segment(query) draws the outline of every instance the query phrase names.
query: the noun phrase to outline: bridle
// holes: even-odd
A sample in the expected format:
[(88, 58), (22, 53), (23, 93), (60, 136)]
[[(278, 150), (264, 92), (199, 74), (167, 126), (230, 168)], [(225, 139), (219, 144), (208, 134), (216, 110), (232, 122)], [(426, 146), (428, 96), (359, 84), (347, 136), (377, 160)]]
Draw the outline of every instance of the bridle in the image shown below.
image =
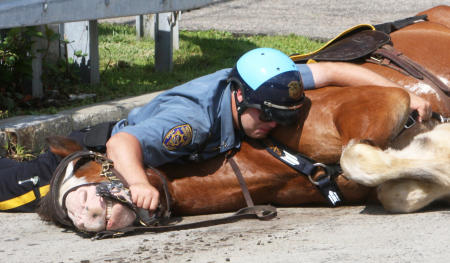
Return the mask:
[[(254, 205), (244, 179), (236, 163), (231, 155), (226, 157), (237, 177), (245, 198), (247, 206), (239, 210), (231, 215), (219, 218), (184, 224), (175, 224), (169, 225), (171, 213), (171, 197), (169, 192), (166, 178), (156, 169), (149, 167), (161, 180), (166, 200), (164, 208), (160, 205), (156, 213), (151, 217), (145, 216), (146, 210), (141, 210), (125, 198), (114, 194), (114, 189), (120, 189), (128, 191), (126, 182), (121, 174), (115, 169), (112, 161), (102, 154), (91, 151), (79, 151), (66, 156), (59, 164), (54, 173), (50, 184), (51, 204), (55, 210), (55, 221), (67, 227), (73, 228), (82, 233), (90, 236), (94, 239), (98, 239), (122, 236), (129, 233), (144, 232), (161, 232), (196, 228), (209, 226), (233, 222), (243, 219), (256, 218), (260, 220), (269, 220), (277, 216), (276, 207), (268, 205)], [(68, 216), (64, 203), (65, 196), (72, 190), (84, 185), (97, 184), (97, 194), (105, 198), (113, 199), (127, 206), (135, 212), (137, 219), (135, 223), (141, 226), (130, 226), (117, 230), (106, 230), (98, 232), (87, 232), (76, 228)], [(62, 182), (64, 181), (66, 168), (71, 162), (76, 160), (78, 162), (94, 161), (100, 164), (102, 168), (99, 176), (105, 177), (107, 181), (96, 183), (88, 183), (76, 186), (63, 193), (64, 195), (62, 205), (59, 203), (60, 187)]]
[[(67, 214), (67, 210), (65, 206), (65, 201), (67, 194), (81, 186), (92, 185), (96, 185), (96, 189), (97, 195), (109, 200), (116, 201), (126, 206), (135, 212), (137, 221), (144, 226), (157, 225), (159, 220), (170, 217), (170, 211), (171, 211), (169, 191), (167, 189), (167, 184), (165, 178), (156, 170), (153, 171), (162, 178), (164, 190), (166, 194), (166, 205), (164, 210), (161, 205), (151, 218), (148, 216), (148, 212), (137, 207), (119, 192), (125, 193), (129, 195), (129, 191), (126, 183), (121, 174), (115, 169), (112, 161), (101, 154), (91, 151), (78, 151), (66, 156), (60, 163), (56, 169), (50, 182), (52, 199), (52, 204), (55, 209), (56, 221), (66, 226), (73, 227), (73, 225)], [(72, 187), (64, 193), (60, 193), (60, 187), (65, 178), (65, 172), (68, 165), (75, 160), (75, 166), (80, 163), (84, 163), (88, 161), (93, 161), (101, 165), (101, 171), (99, 176), (108, 180), (96, 183), (88, 183)], [(60, 195), (63, 194), (62, 199), (62, 204), (60, 204)]]

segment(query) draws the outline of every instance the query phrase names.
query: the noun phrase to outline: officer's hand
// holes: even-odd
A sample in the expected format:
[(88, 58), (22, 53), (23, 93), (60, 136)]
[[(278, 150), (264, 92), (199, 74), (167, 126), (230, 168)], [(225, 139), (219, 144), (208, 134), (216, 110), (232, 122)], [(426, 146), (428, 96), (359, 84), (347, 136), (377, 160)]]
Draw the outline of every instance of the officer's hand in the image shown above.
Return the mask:
[(130, 185), (129, 188), (131, 192), (132, 200), (133, 202), (137, 207), (149, 210), (150, 212), (154, 212), (158, 206), (159, 202), (159, 191), (149, 183), (137, 183)]
[(418, 120), (420, 122), (430, 119), (431, 115), (432, 115), (432, 111), (430, 103), (422, 98), (412, 93), (409, 93), (410, 97), (410, 106), (411, 110), (417, 110), (419, 115)]

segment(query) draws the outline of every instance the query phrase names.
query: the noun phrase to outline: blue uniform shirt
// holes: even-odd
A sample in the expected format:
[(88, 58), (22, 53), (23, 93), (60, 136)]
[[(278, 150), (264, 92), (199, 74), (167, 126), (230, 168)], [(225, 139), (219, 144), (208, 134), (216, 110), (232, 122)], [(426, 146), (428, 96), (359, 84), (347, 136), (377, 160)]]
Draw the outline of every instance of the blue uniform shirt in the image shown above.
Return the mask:
[[(134, 136), (139, 140), (143, 153), (144, 164), (156, 167), (166, 163), (178, 160), (182, 157), (197, 155), (201, 160), (210, 158), (240, 145), (240, 138), (236, 136), (234, 131), (231, 107), (231, 91), (227, 79), (231, 69), (224, 69), (193, 80), (164, 92), (142, 107), (133, 109), (129, 114), (127, 119), (119, 121), (112, 130), (112, 135), (118, 132), (125, 132)], [(302, 78), (304, 89), (314, 89), (314, 83), (310, 69), (305, 65), (298, 65)]]

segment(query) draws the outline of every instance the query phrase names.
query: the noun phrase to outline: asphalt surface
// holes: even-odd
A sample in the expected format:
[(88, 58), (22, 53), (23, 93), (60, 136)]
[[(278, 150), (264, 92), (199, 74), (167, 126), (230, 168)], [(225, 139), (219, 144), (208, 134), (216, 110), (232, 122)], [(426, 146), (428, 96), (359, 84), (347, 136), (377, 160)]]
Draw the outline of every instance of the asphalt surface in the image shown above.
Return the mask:
[[(107, 240), (93, 241), (51, 225), (41, 222), (36, 214), (0, 213), (1, 237), (0, 262), (213, 262), (447, 262), (450, 257), (450, 211), (448, 206), (436, 206), (419, 213), (403, 215), (386, 214), (379, 205), (334, 208), (312, 207), (280, 208), (276, 219), (269, 221), (246, 220), (226, 225), (156, 234), (144, 234)], [(205, 8), (183, 13), (180, 29), (197, 30), (212, 29), (225, 30), (241, 34), (297, 34), (314, 38), (329, 39), (346, 28), (361, 23), (375, 24), (407, 17), (425, 9), (441, 4), (450, 5), (450, 1), (428, 1), (384, 0), (375, 2), (351, 0), (330, 1), (320, 0), (285, 0), (243, 0), (224, 2)], [(197, 220), (199, 217), (187, 217), (185, 221)]]
[(450, 5), (450, 0), (377, 0), (373, 1), (353, 0), (239, 0), (237, 1), (226, 1), (204, 8), (183, 13), (181, 18), (180, 29), (193, 30), (206, 30), (210, 29), (223, 30), (239, 34), (262, 34), (275, 35), (296, 34), (318, 39), (329, 39), (348, 28), (361, 23), (378, 24), (412, 16), (421, 11), (440, 5)]

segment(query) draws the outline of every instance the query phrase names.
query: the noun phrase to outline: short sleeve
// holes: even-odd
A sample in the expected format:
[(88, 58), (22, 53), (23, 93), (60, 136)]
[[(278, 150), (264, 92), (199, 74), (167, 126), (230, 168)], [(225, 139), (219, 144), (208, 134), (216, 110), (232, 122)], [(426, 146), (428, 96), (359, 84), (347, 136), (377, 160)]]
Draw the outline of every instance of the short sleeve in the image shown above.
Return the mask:
[(173, 105), (171, 109), (160, 112), (134, 125), (125, 126), (117, 131), (121, 132), (125, 132), (130, 134), (137, 138), (141, 145), (143, 152), (144, 163), (151, 166), (158, 166), (170, 162), (187, 155), (196, 150), (199, 144), (206, 140), (211, 124), (207, 117), (202, 114), (202, 112), (196, 111), (194, 116), (192, 109), (186, 113), (186, 108), (182, 109)]
[(312, 73), (312, 72), (307, 64), (296, 64), (301, 76), (303, 84), (304, 90), (308, 90), (315, 89), (315, 85), (314, 80)]

